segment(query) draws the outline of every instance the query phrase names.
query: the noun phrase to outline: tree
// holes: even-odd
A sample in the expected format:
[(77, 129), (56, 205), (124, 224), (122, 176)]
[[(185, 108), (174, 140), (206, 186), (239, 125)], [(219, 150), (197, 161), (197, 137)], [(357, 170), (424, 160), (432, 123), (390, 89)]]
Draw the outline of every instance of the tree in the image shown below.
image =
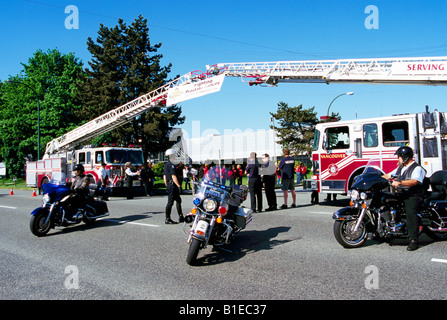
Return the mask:
[(279, 138), (279, 142), (284, 148), (288, 148), (291, 152), (291, 154), (299, 154), (306, 153), (310, 156), (312, 149), (312, 145), (311, 143), (314, 136), (315, 125), (319, 122), (314, 111), (314, 107), (307, 109), (303, 109), (302, 105), (293, 107), (289, 107), (287, 103), (283, 102), (279, 102), (277, 112), (275, 113), (270, 113), (273, 118), (279, 122), (278, 126), (269, 126), (275, 130)]
[(79, 125), (79, 120), (75, 115), (75, 111), (80, 108), (79, 102), (75, 97), (76, 87), (83, 81), (84, 75), (82, 64), (72, 53), (62, 54), (56, 49), (45, 51), (37, 50), (29, 60), (27, 64), (23, 64), (23, 69), (19, 75), (10, 77), (8, 81), (2, 84), (0, 88), (0, 158), (6, 162), (9, 171), (17, 175), (23, 170), (25, 161), (31, 156), (33, 160), (37, 160), (37, 104), (39, 100), (40, 116), (40, 152), (42, 156), (46, 143)]
[[(160, 63), (162, 55), (156, 54), (162, 43), (151, 45), (147, 20), (140, 15), (129, 27), (121, 18), (115, 27), (109, 28), (101, 24), (95, 42), (89, 37), (87, 43), (88, 49), (93, 57), (86, 72), (88, 76), (87, 81), (82, 85), (79, 95), (85, 107), (79, 111), (79, 116), (88, 119), (92, 119), (132, 100), (143, 94), (154, 90), (168, 82), (167, 78), (172, 65), (162, 67)], [(162, 110), (158, 108), (154, 108), (127, 124), (95, 139), (95, 143), (106, 142), (116, 142), (124, 145), (133, 144), (142, 144), (144, 156), (146, 160), (150, 152), (156, 152), (166, 149), (169, 144), (168, 132), (176, 125), (184, 122), (184, 117), (181, 117), (181, 107), (173, 106)]]

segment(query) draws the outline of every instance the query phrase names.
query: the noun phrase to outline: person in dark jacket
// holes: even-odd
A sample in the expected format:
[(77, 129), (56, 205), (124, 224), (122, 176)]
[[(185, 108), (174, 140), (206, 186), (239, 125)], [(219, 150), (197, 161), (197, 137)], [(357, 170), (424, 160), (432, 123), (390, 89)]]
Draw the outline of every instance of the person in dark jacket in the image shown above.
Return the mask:
[(178, 177), (176, 174), (176, 168), (172, 162), (171, 162), (176, 153), (174, 149), (168, 149), (165, 154), (168, 156), (168, 160), (165, 165), (163, 178), (167, 189), (168, 195), (168, 201), (165, 210), (165, 224), (174, 224), (178, 223), (171, 219), (171, 213), (174, 202), (176, 202), (177, 211), (179, 216), (179, 221), (180, 223), (184, 222), (184, 218), (181, 205), (182, 201), (180, 194), (181, 185)]
[(262, 184), (261, 177), (259, 171), (260, 165), (256, 158), (256, 153), (252, 152), (248, 160), (248, 164), (246, 168), (246, 173), (249, 179), (248, 183), (250, 195), (251, 205), (251, 209), (255, 212), (262, 212)]

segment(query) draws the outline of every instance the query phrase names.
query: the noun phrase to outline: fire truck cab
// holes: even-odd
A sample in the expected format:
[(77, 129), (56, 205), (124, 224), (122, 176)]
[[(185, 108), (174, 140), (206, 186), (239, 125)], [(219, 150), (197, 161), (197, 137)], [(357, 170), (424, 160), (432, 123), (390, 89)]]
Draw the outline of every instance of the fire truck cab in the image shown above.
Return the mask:
[(447, 170), (447, 130), (446, 113), (435, 111), (431, 113), (428, 110), (424, 113), (395, 115), (393, 116), (356, 120), (332, 122), (324, 122), (317, 124), (314, 137), (312, 158), (313, 172), (312, 178), (305, 181), (304, 187), (319, 193), (344, 194), (350, 189), (355, 177), (362, 173), (364, 168), (371, 158), (380, 159), (381, 168), (384, 173), (392, 171), (397, 165), (396, 150), (401, 146), (411, 146), (415, 153), (415, 161), (422, 165), (427, 172), (427, 176), (438, 170)]

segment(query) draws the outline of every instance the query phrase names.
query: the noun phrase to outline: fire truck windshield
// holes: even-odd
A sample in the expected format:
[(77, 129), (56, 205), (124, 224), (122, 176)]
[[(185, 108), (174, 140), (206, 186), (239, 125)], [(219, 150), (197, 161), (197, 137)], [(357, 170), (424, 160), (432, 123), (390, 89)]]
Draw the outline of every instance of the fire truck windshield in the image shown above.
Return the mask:
[(125, 164), (126, 162), (130, 162), (133, 164), (142, 165), (143, 163), (143, 155), (141, 150), (129, 150), (117, 149), (114, 149), (106, 151), (106, 161), (107, 163), (116, 164)]

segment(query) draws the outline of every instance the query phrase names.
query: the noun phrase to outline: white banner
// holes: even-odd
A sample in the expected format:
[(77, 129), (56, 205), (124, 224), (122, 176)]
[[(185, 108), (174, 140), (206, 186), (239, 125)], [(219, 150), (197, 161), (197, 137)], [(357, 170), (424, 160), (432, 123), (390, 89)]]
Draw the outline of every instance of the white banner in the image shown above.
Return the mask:
[(225, 76), (226, 75), (222, 74), (217, 76), (209, 78), (195, 82), (183, 85), (169, 89), (167, 97), (167, 106), (180, 103), (180, 102), (195, 98), (212, 93), (220, 91)]
[(447, 61), (436, 61), (434, 62), (396, 62), (392, 64), (392, 75), (400, 75), (404, 74), (406, 75), (410, 74), (419, 75), (447, 75)]

